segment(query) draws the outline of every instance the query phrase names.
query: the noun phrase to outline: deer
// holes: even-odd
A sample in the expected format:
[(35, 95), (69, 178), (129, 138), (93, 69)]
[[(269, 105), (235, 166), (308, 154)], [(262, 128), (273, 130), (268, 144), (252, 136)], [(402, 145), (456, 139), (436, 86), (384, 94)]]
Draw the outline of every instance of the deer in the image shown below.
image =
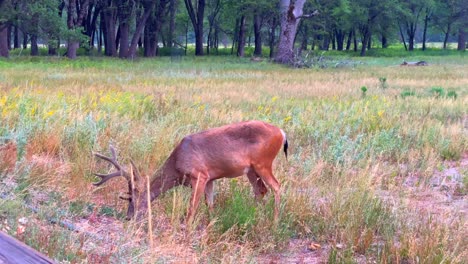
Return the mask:
[[(125, 168), (117, 160), (117, 156), (114, 147), (110, 145), (111, 158), (98, 153), (93, 153), (96, 157), (112, 164), (116, 171), (107, 174), (93, 173), (101, 179), (93, 185), (100, 186), (109, 180), (116, 177), (123, 177), (127, 181), (128, 187), (127, 196), (119, 196), (129, 202), (126, 216), (126, 220), (135, 219), (140, 222), (148, 212), (148, 204), (165, 192), (174, 187), (182, 185), (192, 187), (192, 192), (186, 222), (191, 225), (203, 194), (210, 214), (213, 213), (214, 194), (213, 189), (215, 180), (223, 178), (233, 178), (246, 175), (252, 187), (256, 199), (261, 200), (268, 191), (265, 184), (270, 188), (274, 196), (274, 221), (278, 220), (280, 201), (280, 184), (273, 174), (272, 164), (282, 147), (287, 160), (288, 142), (284, 130), (265, 122), (253, 120), (236, 123), (213, 128), (186, 136), (182, 139), (159, 169), (155, 172), (148, 183), (146, 177), (142, 177), (134, 161), (130, 160), (130, 169)], [(149, 189), (145, 187), (149, 183)]]

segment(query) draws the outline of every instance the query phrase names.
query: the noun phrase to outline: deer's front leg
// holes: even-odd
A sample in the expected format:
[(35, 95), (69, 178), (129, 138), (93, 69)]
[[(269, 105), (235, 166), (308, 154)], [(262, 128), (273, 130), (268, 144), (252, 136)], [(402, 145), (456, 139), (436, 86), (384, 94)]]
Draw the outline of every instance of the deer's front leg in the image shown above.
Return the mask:
[(203, 195), (204, 194), (208, 179), (208, 174), (199, 172), (195, 174), (197, 175), (191, 175), (192, 196), (191, 197), (190, 204), (187, 216), (187, 224), (190, 225), (193, 221), (193, 219), (195, 215), (200, 202), (200, 200)]

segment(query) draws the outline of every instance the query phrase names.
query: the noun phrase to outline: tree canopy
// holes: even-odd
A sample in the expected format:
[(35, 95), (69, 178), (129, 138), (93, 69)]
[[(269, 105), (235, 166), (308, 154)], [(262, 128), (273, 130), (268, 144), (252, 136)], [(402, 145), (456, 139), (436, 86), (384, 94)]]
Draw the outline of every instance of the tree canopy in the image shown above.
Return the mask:
[[(404, 0), (375, 1), (371, 0), (308, 0), (271, 1), (265, 0), (243, 0), (239, 1), (223, 0), (51, 0), (36, 1), (15, 0), (0, 0), (0, 56), (9, 57), (9, 50), (29, 47), (31, 56), (39, 55), (39, 47), (47, 47), (50, 55), (65, 55), (72, 59), (76, 57), (78, 48), (85, 50), (81, 54), (99, 54), (129, 58), (140, 56), (150, 57), (167, 54), (185, 54), (191, 46), (195, 45), (195, 55), (220, 54), (220, 46), (223, 52), (245, 57), (245, 47), (254, 47), (254, 56), (263, 56), (263, 46), (268, 46), (270, 56), (281, 62), (288, 60), (280, 58), (283, 53), (291, 58), (295, 50), (315, 49), (328, 50), (355, 50), (364, 56), (368, 50), (378, 46), (386, 49), (390, 44), (401, 43), (409, 52), (420, 47), (425, 51), (427, 42), (441, 42), (444, 49), (449, 48), (448, 42), (458, 42), (458, 50), (465, 50), (468, 15), (468, 0), (444, 0), (440, 1)], [(57, 53), (60, 47), (67, 47), (65, 52)], [(287, 39), (288, 45), (281, 44)]]

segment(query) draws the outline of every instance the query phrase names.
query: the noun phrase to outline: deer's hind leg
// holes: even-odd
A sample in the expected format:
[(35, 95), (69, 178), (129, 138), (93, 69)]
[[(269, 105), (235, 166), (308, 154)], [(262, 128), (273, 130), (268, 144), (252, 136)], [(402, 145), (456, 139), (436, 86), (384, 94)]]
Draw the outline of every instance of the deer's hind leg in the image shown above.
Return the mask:
[(214, 212), (214, 195), (213, 191), (214, 187), (214, 181), (212, 180), (210, 181), (208, 181), (205, 188), (205, 201), (208, 208), (209, 214), (212, 216)]
[(262, 180), (268, 185), (273, 192), (274, 194), (275, 203), (274, 216), (275, 221), (277, 221), (279, 216), (280, 198), (280, 185), (278, 181), (275, 177), (272, 172), (272, 168), (271, 164), (268, 166), (263, 166), (259, 164), (260, 165), (253, 166), (255, 171), (261, 179)]
[(264, 183), (258, 174), (252, 169), (250, 169), (247, 174), (247, 176), (253, 188), (254, 194), (257, 201), (261, 201), (268, 191)]

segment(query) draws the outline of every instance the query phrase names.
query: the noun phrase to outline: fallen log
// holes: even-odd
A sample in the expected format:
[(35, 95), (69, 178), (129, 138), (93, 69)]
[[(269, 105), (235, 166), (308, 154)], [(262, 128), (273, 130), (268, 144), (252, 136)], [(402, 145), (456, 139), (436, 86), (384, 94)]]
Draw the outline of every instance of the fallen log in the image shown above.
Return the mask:
[(399, 65), (402, 66), (428, 66), (428, 63), (426, 61), (410, 62), (403, 61), (403, 63)]

